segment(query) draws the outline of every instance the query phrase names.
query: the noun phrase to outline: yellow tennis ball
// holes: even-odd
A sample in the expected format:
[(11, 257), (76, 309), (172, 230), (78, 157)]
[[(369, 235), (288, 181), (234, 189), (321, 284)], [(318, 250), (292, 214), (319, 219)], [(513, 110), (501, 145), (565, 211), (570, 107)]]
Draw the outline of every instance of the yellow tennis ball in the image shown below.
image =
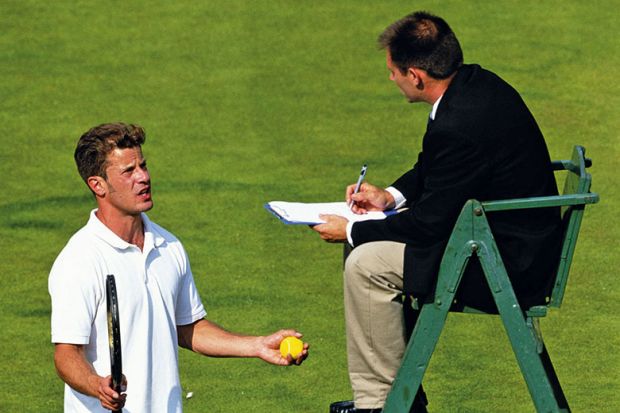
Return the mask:
[(282, 357), (286, 358), (289, 353), (293, 359), (297, 359), (301, 353), (303, 349), (303, 341), (293, 336), (289, 336), (282, 340), (280, 344), (280, 352)]

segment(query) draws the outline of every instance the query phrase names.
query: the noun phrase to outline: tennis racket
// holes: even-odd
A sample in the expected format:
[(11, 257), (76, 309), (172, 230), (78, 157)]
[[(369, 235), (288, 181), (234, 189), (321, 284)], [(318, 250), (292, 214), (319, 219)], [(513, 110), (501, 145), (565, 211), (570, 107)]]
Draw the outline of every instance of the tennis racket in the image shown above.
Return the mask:
[[(113, 387), (117, 393), (121, 394), (122, 370), (121, 339), (120, 330), (119, 313), (117, 293), (114, 275), (107, 275), (106, 284), (107, 317), (108, 327), (108, 335), (111, 366), (111, 372)], [(123, 409), (113, 412), (120, 413)]]

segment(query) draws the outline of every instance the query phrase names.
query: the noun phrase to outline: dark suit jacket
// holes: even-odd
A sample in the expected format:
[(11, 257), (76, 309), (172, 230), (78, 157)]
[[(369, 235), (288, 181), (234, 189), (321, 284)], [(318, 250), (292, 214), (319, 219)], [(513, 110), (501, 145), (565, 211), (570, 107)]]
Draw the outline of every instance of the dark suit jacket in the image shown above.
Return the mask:
[[(382, 220), (353, 223), (351, 236), (355, 246), (372, 241), (389, 240), (406, 243), (404, 285), (405, 292), (422, 295), (432, 292), (436, 282), (438, 267), (449, 236), (462, 207), (468, 199), (487, 200), (557, 195), (557, 189), (546, 144), (537, 123), (518, 93), (507, 83), (494, 74), (476, 65), (463, 65), (453, 79), (439, 104), (434, 121), (427, 128), (416, 165), (392, 184), (406, 197), (409, 210)], [(541, 304), (548, 293), (549, 280), (557, 264), (561, 231), (559, 208), (543, 208), (489, 213), (489, 220), (501, 254), (522, 305)], [(494, 305), (477, 260), (472, 260), (465, 274), (459, 293), (461, 299), (469, 305), (490, 310)]]

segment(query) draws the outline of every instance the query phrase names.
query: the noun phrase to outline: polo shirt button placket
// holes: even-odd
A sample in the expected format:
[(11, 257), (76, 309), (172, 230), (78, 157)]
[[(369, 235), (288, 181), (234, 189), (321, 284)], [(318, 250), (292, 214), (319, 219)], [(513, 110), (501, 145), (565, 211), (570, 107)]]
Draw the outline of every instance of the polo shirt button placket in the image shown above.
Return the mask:
[(141, 275), (143, 279), (144, 285), (148, 284), (149, 278), (148, 280), (147, 269), (148, 251), (144, 250), (141, 250), (139, 256), (140, 257), (137, 264), (137, 269)]
[(141, 270), (145, 284), (148, 284), (149, 280), (147, 273), (147, 256), (144, 256), (141, 264)]

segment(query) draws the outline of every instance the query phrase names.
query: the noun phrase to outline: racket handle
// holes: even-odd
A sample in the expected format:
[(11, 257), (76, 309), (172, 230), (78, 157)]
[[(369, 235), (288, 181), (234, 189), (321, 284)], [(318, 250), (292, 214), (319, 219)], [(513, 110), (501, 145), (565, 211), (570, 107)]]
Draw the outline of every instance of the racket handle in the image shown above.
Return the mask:
[[(119, 385), (115, 385), (114, 388), (117, 393), (118, 391), (118, 394), (121, 394), (121, 386)], [(122, 407), (121, 409), (117, 410), (113, 410), (110, 412), (115, 413), (123, 413)]]

